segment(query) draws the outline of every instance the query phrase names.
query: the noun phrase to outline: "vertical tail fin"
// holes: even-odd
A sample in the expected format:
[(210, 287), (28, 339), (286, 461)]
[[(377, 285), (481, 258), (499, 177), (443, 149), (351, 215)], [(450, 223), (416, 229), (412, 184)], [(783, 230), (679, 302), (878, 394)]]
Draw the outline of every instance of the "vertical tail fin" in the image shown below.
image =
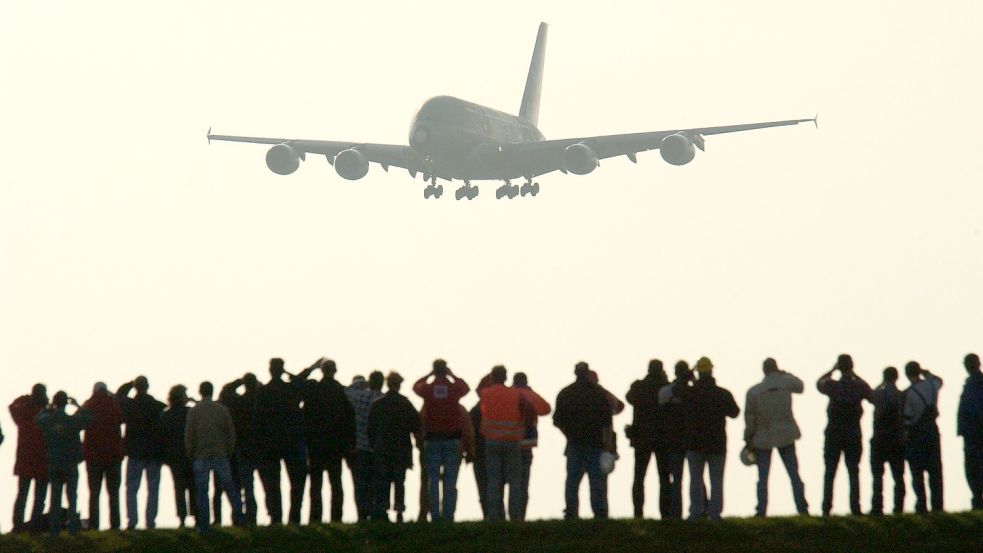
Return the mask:
[(540, 23), (534, 50), (530, 65), (519, 114), (519, 116), (529, 121), (534, 125), (538, 125), (538, 120), (546, 44), (548, 24)]

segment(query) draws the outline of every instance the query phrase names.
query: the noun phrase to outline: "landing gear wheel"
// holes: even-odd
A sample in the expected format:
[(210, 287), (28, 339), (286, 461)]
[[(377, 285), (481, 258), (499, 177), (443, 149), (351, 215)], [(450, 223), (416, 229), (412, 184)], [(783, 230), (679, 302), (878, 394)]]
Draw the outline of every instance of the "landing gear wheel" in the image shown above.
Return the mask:
[(435, 194), (435, 191), (433, 186), (431, 185), (426, 186), (424, 192), (424, 198), (428, 200), (431, 196)]
[(496, 189), (496, 199), (501, 199), (507, 196), (508, 195), (508, 191), (509, 185), (502, 185)]
[(537, 196), (540, 191), (540, 185), (537, 181), (537, 183), (533, 183), (531, 187), (530, 188), (530, 193), (533, 197)]
[(520, 191), (520, 186), (518, 185), (510, 185), (507, 194), (509, 198), (509, 199), (513, 199), (519, 195)]
[(434, 193), (434, 197), (438, 199), (443, 195), (444, 189), (442, 185), (436, 185)]
[(469, 201), (475, 199), (479, 194), (479, 188), (475, 186), (472, 186), (467, 192), (467, 197)]

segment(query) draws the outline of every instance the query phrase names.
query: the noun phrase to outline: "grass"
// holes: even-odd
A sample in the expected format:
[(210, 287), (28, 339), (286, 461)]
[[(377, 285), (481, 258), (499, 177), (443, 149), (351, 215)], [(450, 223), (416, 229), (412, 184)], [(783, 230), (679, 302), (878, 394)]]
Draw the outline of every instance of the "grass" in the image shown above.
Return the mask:
[(817, 518), (727, 519), (720, 523), (701, 523), (622, 520), (600, 521), (542, 521), (519, 523), (494, 523), (472, 522), (444, 525), (412, 524), (326, 525), (245, 529), (221, 528), (203, 537), (190, 530), (170, 530), (107, 532), (85, 532), (75, 537), (0, 535), (0, 552), (5, 553), (125, 553), (226, 553), (375, 552), (399, 553), (530, 552), (552, 553), (603, 552), (625, 553), (658, 551), (688, 553), (848, 552), (853, 551), (902, 553), (924, 551), (938, 552), (983, 551), (983, 512), (923, 516), (849, 517)]

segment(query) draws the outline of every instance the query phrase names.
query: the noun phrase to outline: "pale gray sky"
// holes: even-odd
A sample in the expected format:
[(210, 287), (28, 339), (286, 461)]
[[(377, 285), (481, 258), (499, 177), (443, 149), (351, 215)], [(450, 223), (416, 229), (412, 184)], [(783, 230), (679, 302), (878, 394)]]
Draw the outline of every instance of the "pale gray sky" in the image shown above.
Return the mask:
[[(808, 499), (816, 513), (821, 501), (823, 400), (812, 384), (842, 350), (854, 353), (859, 373), (875, 385), (882, 367), (915, 358), (947, 379), (940, 401), (948, 509), (969, 508), (954, 418), (965, 352), (983, 350), (983, 236), (980, 218), (983, 133), (980, 2), (956, 0), (929, 7), (915, 2), (713, 2), (614, 2), (607, 6), (514, 2), (473, 9), (460, 3), (186, 2), (8, 2), (0, 5), (0, 152), (0, 344), (6, 403), (40, 381), (84, 399), (95, 380), (117, 383), (145, 373), (160, 398), (171, 384), (230, 380), (248, 369), (265, 375), (266, 359), (281, 355), (294, 370), (325, 354), (338, 360), (341, 380), (375, 369), (397, 369), (412, 381), (439, 355), (472, 384), (496, 362), (529, 373), (532, 385), (550, 399), (571, 379), (575, 361), (589, 360), (608, 388), (621, 396), (654, 355), (670, 363), (709, 354), (718, 366), (718, 380), (742, 401), (769, 354), (809, 383), (795, 409), (804, 433), (799, 450)], [(551, 23), (539, 128), (551, 138), (820, 116), (820, 130), (802, 126), (707, 138), (707, 150), (686, 167), (670, 167), (654, 152), (639, 155), (639, 166), (614, 158), (586, 177), (546, 175), (538, 198), (496, 202), (490, 182), (475, 202), (423, 201), (421, 181), (373, 166), (365, 180), (346, 182), (316, 156), (287, 178), (267, 171), (262, 146), (206, 143), (203, 132), (405, 143), (410, 114), (428, 97), (446, 93), (510, 112), (517, 111), (538, 21)], [(534, 467), (530, 516), (562, 516), (562, 436), (544, 419)], [(755, 472), (736, 461), (744, 421), (730, 422), (725, 515), (753, 514)], [(16, 432), (5, 409), (0, 419), (7, 437), (0, 458), (0, 511), (7, 529), (15, 486), (12, 470)], [(630, 516), (631, 452), (622, 440), (623, 457), (609, 483), (612, 516)], [(775, 465), (771, 513), (794, 512), (785, 474)], [(480, 515), (469, 466), (460, 479), (460, 518)], [(169, 476), (162, 483), (161, 524), (174, 521)], [(846, 509), (845, 473), (840, 472), (835, 507)], [(655, 474), (650, 476), (648, 514), (657, 513)], [(870, 480), (865, 454), (862, 475), (866, 510)], [(630, 410), (616, 419), (618, 429), (630, 420)]]

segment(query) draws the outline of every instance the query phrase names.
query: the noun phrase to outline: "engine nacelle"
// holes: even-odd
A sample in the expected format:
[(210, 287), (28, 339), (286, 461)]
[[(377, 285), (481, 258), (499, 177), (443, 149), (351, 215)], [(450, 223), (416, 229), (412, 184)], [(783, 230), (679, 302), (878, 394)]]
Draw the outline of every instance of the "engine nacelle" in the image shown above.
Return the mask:
[(299, 156), (288, 144), (277, 144), (270, 149), (266, 155), (266, 163), (269, 169), (273, 172), (280, 175), (288, 175), (294, 172), (298, 169), (300, 162)]
[(569, 146), (564, 150), (562, 159), (565, 170), (578, 175), (584, 175), (593, 171), (598, 165), (598, 160), (592, 149), (588, 146), (582, 143), (577, 143)]
[(678, 166), (685, 165), (694, 159), (695, 155), (695, 147), (693, 141), (688, 137), (682, 134), (678, 133), (667, 136), (663, 139), (660, 146), (660, 152), (663, 159), (670, 164)]
[(355, 149), (348, 149), (341, 152), (335, 157), (334, 164), (335, 169), (338, 175), (345, 179), (354, 181), (363, 177), (368, 173), (369, 163), (365, 156), (359, 151)]

